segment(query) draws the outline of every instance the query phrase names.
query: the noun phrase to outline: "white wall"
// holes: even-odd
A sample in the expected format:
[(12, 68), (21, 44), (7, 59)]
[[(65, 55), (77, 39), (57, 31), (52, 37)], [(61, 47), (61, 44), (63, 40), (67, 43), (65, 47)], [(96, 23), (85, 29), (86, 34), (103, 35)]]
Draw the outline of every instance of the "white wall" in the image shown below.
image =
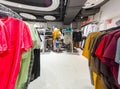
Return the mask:
[(101, 16), (101, 20), (105, 20), (111, 18), (118, 16), (120, 16), (120, 0), (111, 0), (105, 4), (101, 9), (102, 15)]
[[(101, 8), (100, 12), (98, 13), (94, 16), (94, 20), (101, 22), (100, 26), (100, 30), (104, 30), (112, 27), (115, 27), (116, 26), (115, 22), (116, 24), (116, 21), (120, 20), (120, 0), (111, 0), (108, 2), (103, 6)], [(109, 20), (107, 19), (112, 19), (112, 23), (111, 24), (107, 24), (106, 20)]]

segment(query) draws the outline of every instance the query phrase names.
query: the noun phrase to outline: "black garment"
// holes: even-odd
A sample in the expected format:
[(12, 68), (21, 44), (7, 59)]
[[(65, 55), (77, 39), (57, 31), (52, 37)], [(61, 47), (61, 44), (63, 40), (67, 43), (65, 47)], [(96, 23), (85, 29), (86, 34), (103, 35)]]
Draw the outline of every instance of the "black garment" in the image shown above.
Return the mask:
[(116, 84), (113, 76), (110, 70), (110, 68), (103, 63), (101, 61), (100, 65), (101, 63), (100, 68), (101, 75), (103, 78), (104, 82), (107, 87), (107, 89), (120, 89), (116, 86), (118, 85)]
[(73, 42), (78, 42), (82, 41), (82, 34), (79, 30), (79, 32), (73, 32)]
[(34, 49), (34, 61), (32, 70), (31, 81), (32, 81), (39, 77), (40, 75), (40, 49)]

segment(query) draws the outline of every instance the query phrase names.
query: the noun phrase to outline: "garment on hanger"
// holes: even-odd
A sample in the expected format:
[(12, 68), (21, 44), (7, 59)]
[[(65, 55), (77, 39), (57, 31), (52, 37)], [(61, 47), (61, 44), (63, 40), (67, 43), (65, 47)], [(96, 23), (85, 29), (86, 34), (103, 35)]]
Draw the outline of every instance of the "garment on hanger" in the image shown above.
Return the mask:
[[(97, 32), (99, 29), (97, 25), (95, 24), (91, 24), (93, 23), (86, 25), (84, 28), (83, 32), (83, 36), (87, 37), (90, 33), (95, 32)], [(82, 28), (83, 28), (83, 27), (82, 26)]]
[(0, 87), (2, 89), (14, 89), (15, 84), (18, 74), (20, 70), (20, 66), (21, 56), (23, 51), (27, 51), (31, 48), (33, 44), (30, 33), (28, 26), (22, 21), (11, 17), (6, 17), (8, 18), (0, 18), (0, 19), (4, 24), (6, 28), (7, 29), (4, 29), (6, 33), (6, 36), (8, 47), (6, 52), (0, 56), (0, 61), (2, 64), (0, 66), (0, 76), (1, 74), (0, 80), (1, 78)]
[(81, 31), (73, 31), (73, 42), (78, 42), (82, 41), (82, 35)]
[[(33, 43), (34, 44), (33, 47), (26, 52), (23, 53), (22, 56), (21, 66), (18, 78), (17, 79), (15, 89), (21, 89), (25, 86), (24, 85), (27, 81), (28, 77), (28, 73), (30, 73), (29, 70), (31, 58), (32, 53), (31, 55), (32, 51), (34, 51), (35, 47), (36, 48), (40, 49), (40, 40), (37, 32), (33, 26), (27, 23), (26, 23), (30, 30), (31, 35)], [(37, 66), (39, 69), (40, 66), (41, 65)], [(40, 69), (39, 71), (35, 70), (38, 72), (40, 72)], [(39, 53), (38, 57), (40, 55)], [(37, 60), (35, 59), (34, 59), (35, 61)], [(34, 67), (32, 66), (31, 66), (32, 68)], [(39, 61), (38, 63), (40, 63)], [(39, 59), (40, 61), (40, 58)]]
[(84, 56), (88, 59), (89, 63), (89, 67), (91, 76), (92, 84), (94, 84), (95, 88), (96, 89), (101, 86), (99, 86), (97, 85), (101, 85), (102, 88), (103, 86), (103, 89), (120, 89), (120, 86), (118, 82), (119, 80), (118, 69), (119, 67), (117, 63), (115, 63), (115, 57), (117, 53), (117, 50), (119, 50), (119, 48), (117, 48), (117, 43), (119, 39), (120, 35), (120, 32), (119, 27), (114, 27), (116, 28), (112, 28), (105, 31), (101, 31), (103, 32), (98, 34), (99, 35), (93, 35), (95, 34), (94, 32), (90, 34), (89, 35), (87, 38), (84, 50), (83, 51), (83, 56)]

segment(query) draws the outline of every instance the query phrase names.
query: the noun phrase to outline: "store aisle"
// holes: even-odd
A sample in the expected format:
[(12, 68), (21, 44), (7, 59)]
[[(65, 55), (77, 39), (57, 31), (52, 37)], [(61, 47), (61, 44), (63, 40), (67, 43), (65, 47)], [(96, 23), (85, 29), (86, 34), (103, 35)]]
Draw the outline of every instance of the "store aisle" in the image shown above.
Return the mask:
[[(87, 60), (83, 57), (80, 55), (73, 55), (66, 53), (59, 53), (49, 52), (51, 53), (46, 53), (41, 55), (41, 74), (40, 78), (39, 78), (34, 81), (29, 85), (28, 89), (93, 89), (93, 87), (90, 82), (89, 72), (88, 67)], [(81, 55), (81, 52), (80, 53)]]

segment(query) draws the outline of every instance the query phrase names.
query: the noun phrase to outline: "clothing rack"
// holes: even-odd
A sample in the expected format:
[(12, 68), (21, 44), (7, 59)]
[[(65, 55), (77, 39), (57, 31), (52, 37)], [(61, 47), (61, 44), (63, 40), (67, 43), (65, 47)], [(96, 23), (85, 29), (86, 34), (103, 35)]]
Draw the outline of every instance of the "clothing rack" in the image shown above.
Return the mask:
[(105, 32), (112, 31), (120, 29), (120, 26), (116, 26), (118, 27), (113, 27), (106, 30), (99, 31), (101, 32)]

